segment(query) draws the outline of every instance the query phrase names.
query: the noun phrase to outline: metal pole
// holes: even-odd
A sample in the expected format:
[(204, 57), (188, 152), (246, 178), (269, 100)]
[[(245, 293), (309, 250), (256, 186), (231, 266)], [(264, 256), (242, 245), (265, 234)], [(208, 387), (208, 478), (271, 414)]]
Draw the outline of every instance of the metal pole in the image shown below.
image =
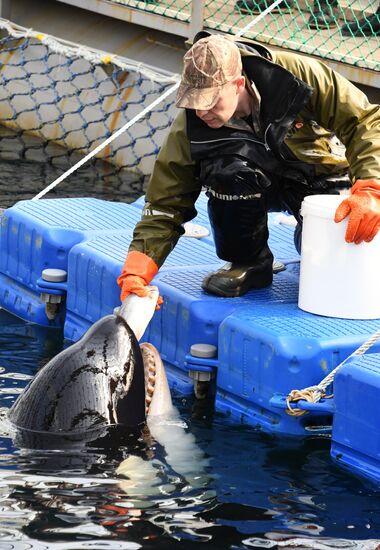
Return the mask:
[(197, 33), (203, 29), (204, 25), (205, 0), (192, 0), (191, 18), (189, 28), (189, 41), (193, 42), (192, 41), (194, 37)]
[(11, 0), (0, 0), (0, 17), (7, 19), (10, 19), (11, 11)]

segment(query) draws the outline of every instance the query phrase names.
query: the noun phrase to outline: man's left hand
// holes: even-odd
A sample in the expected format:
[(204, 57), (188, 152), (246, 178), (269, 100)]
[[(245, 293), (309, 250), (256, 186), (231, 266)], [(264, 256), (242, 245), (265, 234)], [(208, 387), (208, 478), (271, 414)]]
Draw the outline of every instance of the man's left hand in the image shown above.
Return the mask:
[(364, 241), (369, 242), (375, 237), (380, 228), (380, 184), (375, 180), (357, 180), (353, 186), (351, 192), (351, 196), (345, 199), (339, 206), (336, 211), (334, 220), (338, 223), (349, 215), (345, 238), (346, 242), (359, 244)]

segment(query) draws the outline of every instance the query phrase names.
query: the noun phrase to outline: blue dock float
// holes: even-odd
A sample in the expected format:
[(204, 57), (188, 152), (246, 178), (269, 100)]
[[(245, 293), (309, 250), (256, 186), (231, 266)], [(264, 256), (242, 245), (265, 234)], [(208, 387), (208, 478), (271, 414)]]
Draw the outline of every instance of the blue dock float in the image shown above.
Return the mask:
[(380, 484), (380, 427), (379, 423), (380, 413), (380, 353), (375, 353), (358, 357), (349, 361), (342, 370), (338, 371), (334, 383), (334, 398), (336, 411), (334, 417), (332, 436), (331, 456), (341, 466), (361, 476)]
[[(301, 389), (318, 383), (375, 332), (380, 329), (380, 320), (335, 319), (311, 314), (298, 309), (299, 257), (293, 243), (293, 227), (286, 223), (286, 216), (272, 213), (269, 217), (270, 245), (276, 259), (284, 262), (288, 269), (275, 275), (271, 287), (250, 292), (239, 298), (219, 298), (201, 291), (201, 281), (206, 274), (224, 264), (216, 255), (211, 234), (202, 238), (182, 237), (154, 280), (165, 302), (151, 321), (144, 338), (158, 348), (167, 368), (170, 385), (181, 395), (193, 394), (194, 381), (188, 374), (204, 373), (215, 387), (215, 407), (235, 421), (252, 425), (273, 433), (303, 436), (326, 433), (341, 434), (333, 440), (332, 453), (346, 467), (354, 469), (354, 460), (344, 462), (344, 456), (357, 452), (358, 442), (347, 436), (352, 417), (345, 409), (345, 390), (356, 384), (347, 382), (344, 368), (334, 383), (335, 398), (308, 405), (307, 414), (297, 417), (288, 414), (285, 397), (292, 389)], [(25, 320), (43, 325), (63, 328), (65, 339), (77, 341), (97, 319), (112, 312), (119, 303), (119, 289), (115, 281), (121, 271), (136, 223), (140, 218), (144, 202), (143, 197), (131, 205), (88, 198), (24, 200), (4, 211), (1, 218), (0, 306)], [(366, 369), (367, 387), (378, 388), (380, 372), (380, 343), (368, 351), (371, 369), (358, 362), (351, 376), (358, 386), (362, 368)], [(376, 431), (376, 444), (366, 456), (366, 449), (361, 450), (363, 464), (367, 456), (375, 480), (380, 479), (380, 427), (374, 425), (372, 433)], [(206, 204), (207, 198), (202, 194), (196, 204), (198, 214), (193, 222), (209, 229)], [(209, 358), (194, 357), (190, 351), (195, 344), (209, 344), (217, 349), (217, 356)], [(42, 272), (48, 268), (67, 271), (67, 280), (58, 283), (43, 280)], [(48, 317), (42, 295), (59, 297), (55, 315)], [(365, 391), (357, 392), (359, 400), (357, 414), (367, 407)]]

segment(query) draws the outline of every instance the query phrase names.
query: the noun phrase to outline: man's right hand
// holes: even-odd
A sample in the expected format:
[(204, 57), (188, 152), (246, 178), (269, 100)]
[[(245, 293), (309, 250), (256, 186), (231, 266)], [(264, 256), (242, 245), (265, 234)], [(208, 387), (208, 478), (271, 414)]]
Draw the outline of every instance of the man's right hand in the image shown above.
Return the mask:
[(118, 277), (117, 282), (121, 290), (120, 299), (122, 303), (129, 294), (132, 293), (142, 297), (146, 296), (148, 293), (147, 287), (158, 271), (158, 266), (150, 257), (143, 253), (138, 251), (132, 251), (128, 253), (125, 261), (121, 275)]

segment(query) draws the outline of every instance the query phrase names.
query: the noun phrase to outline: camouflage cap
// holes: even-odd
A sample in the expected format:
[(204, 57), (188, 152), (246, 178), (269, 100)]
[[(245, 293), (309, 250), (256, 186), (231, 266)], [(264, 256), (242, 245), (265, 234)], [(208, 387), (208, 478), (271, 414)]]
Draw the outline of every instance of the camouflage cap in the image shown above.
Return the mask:
[(219, 99), (223, 86), (242, 73), (242, 64), (239, 50), (235, 43), (230, 39), (221, 35), (212, 35), (196, 42), (184, 57), (184, 66), (180, 86), (178, 90), (176, 102), (177, 107), (204, 110), (211, 109)]

